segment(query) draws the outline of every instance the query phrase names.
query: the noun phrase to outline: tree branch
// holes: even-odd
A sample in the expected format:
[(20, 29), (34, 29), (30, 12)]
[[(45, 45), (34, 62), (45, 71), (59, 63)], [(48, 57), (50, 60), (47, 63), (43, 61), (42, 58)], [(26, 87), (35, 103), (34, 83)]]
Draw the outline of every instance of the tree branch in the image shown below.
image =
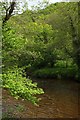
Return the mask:
[(13, 0), (13, 3), (12, 1), (10, 5), (6, 10), (6, 8), (5, 6), (6, 14), (3, 20), (3, 25), (9, 20), (12, 15), (13, 12), (15, 8), (16, 2)]

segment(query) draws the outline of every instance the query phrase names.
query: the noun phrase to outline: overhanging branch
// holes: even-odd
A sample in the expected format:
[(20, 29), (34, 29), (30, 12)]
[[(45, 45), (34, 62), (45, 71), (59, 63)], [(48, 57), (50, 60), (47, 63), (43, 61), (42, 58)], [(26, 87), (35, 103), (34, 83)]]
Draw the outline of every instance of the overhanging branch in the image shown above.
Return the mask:
[(16, 2), (13, 0), (8, 8), (6, 10), (6, 7), (4, 5), (6, 12), (6, 14), (3, 20), (3, 25), (9, 20), (12, 15), (13, 12), (15, 8)]

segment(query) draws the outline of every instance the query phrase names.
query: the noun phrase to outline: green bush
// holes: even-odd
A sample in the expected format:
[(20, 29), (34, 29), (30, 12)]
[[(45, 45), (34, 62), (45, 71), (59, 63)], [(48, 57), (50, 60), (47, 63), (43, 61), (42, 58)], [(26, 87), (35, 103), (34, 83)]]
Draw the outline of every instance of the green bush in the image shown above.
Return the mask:
[(77, 69), (70, 67), (66, 68), (47, 68), (36, 70), (33, 74), (34, 77), (43, 78), (59, 78), (57, 79), (64, 78), (74, 78), (75, 79), (77, 75)]
[(13, 95), (17, 100), (19, 97), (23, 97), (21, 98), (26, 99), (30, 101), (34, 104), (37, 105), (37, 104), (40, 99), (40, 98), (35, 97), (35, 95), (39, 94), (43, 94), (44, 92), (42, 89), (37, 87), (37, 83), (32, 83), (32, 80), (31, 80), (27, 78), (26, 80), (26, 77), (22, 77), (22, 73), (21, 69), (18, 69), (17, 67), (12, 70), (8, 70), (7, 73), (3, 74), (2, 78), (3, 76), (3, 87), (9, 89), (12, 96)]

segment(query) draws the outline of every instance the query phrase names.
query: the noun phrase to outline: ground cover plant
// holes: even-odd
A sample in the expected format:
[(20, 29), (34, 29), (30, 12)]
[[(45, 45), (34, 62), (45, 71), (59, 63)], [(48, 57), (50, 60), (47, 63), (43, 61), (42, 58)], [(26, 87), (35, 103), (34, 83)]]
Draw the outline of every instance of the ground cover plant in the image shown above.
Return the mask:
[(32, 80), (28, 78), (22, 76), (22, 72), (21, 69), (20, 69), (16, 67), (14, 67), (12, 71), (11, 69), (9, 70), (5, 73), (4, 73), (2, 77), (3, 81), (3, 88), (8, 89), (10, 91), (11, 95), (12, 95), (17, 99), (21, 97), (22, 99), (26, 99), (30, 101), (34, 104), (37, 105), (40, 99), (41, 98), (36, 99), (38, 98), (34, 96), (38, 94), (43, 94), (44, 92), (42, 89), (37, 87), (37, 83), (32, 83)]

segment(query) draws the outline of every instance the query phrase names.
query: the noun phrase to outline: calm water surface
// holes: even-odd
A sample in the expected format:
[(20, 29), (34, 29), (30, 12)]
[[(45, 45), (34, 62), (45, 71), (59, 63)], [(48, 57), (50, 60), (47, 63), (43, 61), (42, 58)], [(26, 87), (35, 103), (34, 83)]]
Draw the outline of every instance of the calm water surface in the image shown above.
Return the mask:
[(41, 101), (44, 107), (43, 106), (45, 113), (46, 111), (46, 115), (52, 114), (51, 115), (51, 117), (71, 117), (69, 118), (75, 117), (73, 118), (79, 117), (79, 93), (80, 83), (75, 82), (77, 81), (67, 80), (36, 80), (38, 81), (38, 85), (44, 89), (45, 93), (44, 97), (43, 97), (42, 101)]

